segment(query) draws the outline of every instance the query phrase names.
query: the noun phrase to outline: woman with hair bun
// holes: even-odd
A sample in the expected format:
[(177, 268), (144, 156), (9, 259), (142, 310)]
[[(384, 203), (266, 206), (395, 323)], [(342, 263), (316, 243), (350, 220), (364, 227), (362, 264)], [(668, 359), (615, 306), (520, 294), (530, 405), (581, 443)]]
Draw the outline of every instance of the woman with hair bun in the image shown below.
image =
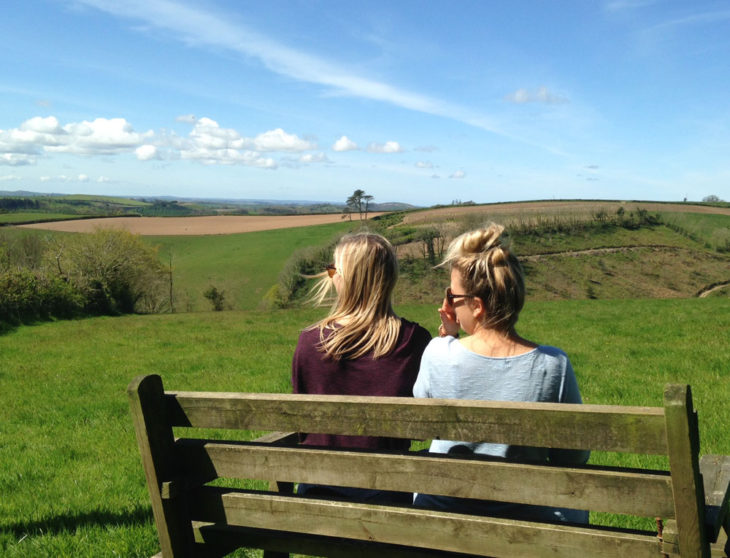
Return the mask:
[[(292, 367), (293, 393), (392, 396), (411, 397), (423, 352), (432, 337), (423, 327), (397, 316), (392, 309), (391, 299), (398, 275), (397, 259), (391, 244), (382, 236), (370, 232), (343, 236), (334, 250), (334, 263), (329, 265), (313, 291), (315, 302), (322, 303), (334, 288), (337, 297), (328, 316), (307, 328), (301, 333), (294, 355)], [(305, 434), (301, 443), (309, 445), (355, 448), (368, 448), (407, 451), (411, 440), (378, 437)], [(297, 493), (313, 495), (334, 493), (352, 500), (375, 502), (410, 502), (413, 495), (351, 488), (300, 485)]]
[[(491, 223), (484, 228), (462, 234), (451, 243), (442, 265), (450, 268), (450, 285), (439, 311), (441, 322), (438, 337), (431, 342), (424, 353), (418, 377), (413, 392), (416, 397), (511, 401), (582, 403), (581, 397), (571, 364), (566, 354), (558, 348), (537, 344), (518, 335), (515, 326), (524, 303), (525, 286), (522, 267), (505, 242), (504, 227)], [(570, 510), (418, 494), (415, 498), (415, 505), (457, 511), (530, 519), (587, 522), (587, 513), (579, 510)], [(588, 460), (589, 452), (486, 443), (473, 443), (445, 440), (433, 440), (429, 451), (435, 453), (474, 453), (513, 461), (582, 464)], [(459, 339), (460, 328), (469, 336)]]

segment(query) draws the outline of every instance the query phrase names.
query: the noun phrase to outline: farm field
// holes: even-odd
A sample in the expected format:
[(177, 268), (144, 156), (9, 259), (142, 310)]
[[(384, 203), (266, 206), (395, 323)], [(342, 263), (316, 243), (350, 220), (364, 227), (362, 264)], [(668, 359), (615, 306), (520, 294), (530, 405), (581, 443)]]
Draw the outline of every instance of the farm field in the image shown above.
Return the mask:
[[(222, 235), (293, 228), (327, 224), (343, 223), (342, 214), (272, 216), (235, 216), (229, 215), (185, 217), (116, 217), (37, 223), (24, 225), (20, 227), (66, 232), (92, 232), (99, 228), (116, 228), (126, 230), (132, 233), (147, 236), (157, 236), (180, 235), (189, 236), (212, 235)], [(382, 213), (371, 213), (370, 216), (375, 217)]]
[[(127, 382), (140, 373), (160, 373), (169, 388), (199, 390), (289, 392), (290, 361), (299, 330), (325, 313), (320, 309), (256, 312), (213, 312), (100, 318), (22, 326), (0, 338), (0, 421), (3, 442), (0, 447), (0, 554), (7, 557), (98, 556), (149, 556), (159, 551), (125, 393)], [(700, 424), (702, 453), (730, 453), (726, 422), (730, 407), (730, 376), (726, 373), (730, 352), (730, 301), (726, 299), (528, 302), (519, 325), (520, 332), (537, 341), (561, 346), (571, 356), (586, 403), (661, 405), (663, 385), (668, 382), (691, 383)], [(420, 322), (434, 334), (437, 322), (436, 303), (397, 307), (400, 314)], [(610, 456), (595, 455), (593, 459), (610, 461)]]
[(506, 224), (514, 220), (523, 220), (530, 217), (550, 215), (579, 216), (588, 217), (599, 211), (614, 213), (622, 206), (627, 212), (640, 208), (652, 212), (668, 212), (730, 215), (730, 207), (720, 207), (687, 203), (666, 203), (627, 201), (560, 201), (546, 200), (542, 201), (482, 205), (450, 206), (442, 207), (409, 213), (405, 220), (407, 224), (429, 223), (459, 219), (469, 215), (482, 215), (500, 222)]

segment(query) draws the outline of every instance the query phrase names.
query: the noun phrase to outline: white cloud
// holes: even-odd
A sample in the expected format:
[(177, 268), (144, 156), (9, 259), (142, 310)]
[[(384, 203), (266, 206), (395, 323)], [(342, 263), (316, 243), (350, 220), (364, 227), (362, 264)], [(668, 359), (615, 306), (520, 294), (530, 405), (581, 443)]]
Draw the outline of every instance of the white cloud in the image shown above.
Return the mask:
[(367, 150), (372, 153), (399, 153), (404, 151), (398, 142), (394, 141), (388, 141), (383, 144), (378, 143), (374, 142), (370, 143)]
[(46, 153), (70, 153), (80, 155), (106, 155), (130, 152), (142, 143), (146, 138), (150, 138), (154, 135), (152, 131), (142, 134), (135, 132), (131, 124), (122, 118), (98, 118), (92, 121), (73, 122), (62, 126), (54, 116), (47, 117), (34, 117), (23, 122), (18, 128), (9, 130), (0, 130), (0, 163), (12, 165), (34, 164), (40, 155)]
[(426, 169), (430, 169), (433, 168), (433, 164), (429, 161), (419, 161), (414, 165), (418, 168)]
[(299, 159), (300, 162), (309, 164), (310, 163), (325, 163), (330, 162), (325, 153), (308, 153), (302, 155)]
[(98, 183), (107, 183), (111, 181), (112, 180), (108, 177), (104, 176), (99, 176), (96, 181)]
[(178, 122), (193, 124), (196, 122), (196, 116), (193, 114), (186, 114), (188, 115), (182, 115), (178, 116), (175, 120)]
[(350, 151), (359, 149), (356, 143), (349, 139), (347, 136), (343, 135), (333, 144), (332, 149), (333, 151), (340, 152)]
[(135, 151), (137, 158), (142, 161), (154, 160), (155, 159), (160, 159), (160, 155), (156, 146), (148, 144), (146, 144), (137, 148)]
[(14, 166), (18, 166), (29, 165), (35, 164), (36, 158), (32, 156), (24, 154), (12, 153), (0, 153), (0, 165)]
[(54, 152), (72, 153), (82, 155), (107, 154), (118, 154), (132, 151), (148, 138), (153, 137), (153, 132), (149, 131), (143, 134), (135, 132), (131, 124), (122, 118), (98, 118), (93, 121), (83, 121), (79, 123), (70, 123), (63, 126), (64, 135), (59, 135), (60, 145), (44, 145), (45, 151)]
[(256, 151), (266, 152), (269, 151), (298, 152), (316, 149), (317, 145), (290, 134), (286, 133), (283, 129), (279, 128), (260, 134), (254, 140), (254, 146)]
[(457, 170), (448, 177), (451, 179), (462, 179), (466, 176), (465, 172), (461, 170)]
[[(40, 182), (62, 182), (69, 183), (76, 182), (85, 183), (91, 180), (89, 176), (85, 173), (81, 173), (76, 176), (61, 175), (51, 176), (44, 175), (39, 177)], [(110, 180), (104, 177), (99, 177), (96, 182), (106, 182)]]
[(228, 128), (221, 128), (217, 121), (203, 117), (196, 121), (193, 129), (187, 138), (175, 139), (175, 146), (179, 151), (180, 157), (184, 159), (195, 160), (207, 165), (222, 164), (238, 164), (269, 169), (273, 169), (277, 167), (276, 161), (272, 158), (262, 157), (260, 153), (254, 151), (255, 141), (249, 138), (244, 138), (236, 130)]
[(0, 182), (21, 180), (21, 177), (16, 175), (3, 175), (5, 176), (0, 176)]
[(504, 99), (509, 102), (517, 104), (522, 104), (534, 102), (549, 104), (561, 104), (570, 103), (567, 98), (553, 94), (544, 85), (535, 91), (530, 91), (526, 89), (519, 89), (505, 96)]

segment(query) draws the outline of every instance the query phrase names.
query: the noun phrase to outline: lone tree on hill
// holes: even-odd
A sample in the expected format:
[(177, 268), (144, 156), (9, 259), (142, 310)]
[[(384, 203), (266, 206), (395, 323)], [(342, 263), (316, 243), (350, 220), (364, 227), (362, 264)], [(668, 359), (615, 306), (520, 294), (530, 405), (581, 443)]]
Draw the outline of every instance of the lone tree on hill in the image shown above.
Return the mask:
[[(356, 189), (351, 196), (348, 197), (346, 201), (346, 207), (345, 212), (353, 213), (357, 211), (360, 217), (360, 220), (363, 220), (363, 211), (365, 214), (365, 219), (367, 219), (368, 206), (370, 201), (374, 198), (372, 195), (367, 195), (363, 189)], [(364, 210), (363, 207), (363, 202), (364, 204)]]
[(369, 204), (372, 199), (374, 199), (374, 196), (370, 195), (366, 195), (362, 196), (362, 198), (365, 202), (365, 211), (364, 209), (365, 215), (365, 220), (367, 220), (368, 216), (368, 210)]

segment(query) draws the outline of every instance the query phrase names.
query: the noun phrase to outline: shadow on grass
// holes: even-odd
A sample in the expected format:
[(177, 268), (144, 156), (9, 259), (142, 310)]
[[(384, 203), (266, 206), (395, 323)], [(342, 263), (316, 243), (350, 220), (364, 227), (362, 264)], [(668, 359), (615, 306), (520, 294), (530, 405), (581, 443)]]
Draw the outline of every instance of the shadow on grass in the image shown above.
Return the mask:
[(52, 516), (40, 521), (24, 522), (9, 525), (0, 529), (2, 531), (11, 533), (17, 538), (28, 536), (68, 533), (72, 533), (79, 528), (88, 527), (103, 527), (143, 525), (153, 521), (152, 512), (150, 506), (139, 506), (130, 511), (119, 513), (108, 511), (93, 511), (86, 513)]

